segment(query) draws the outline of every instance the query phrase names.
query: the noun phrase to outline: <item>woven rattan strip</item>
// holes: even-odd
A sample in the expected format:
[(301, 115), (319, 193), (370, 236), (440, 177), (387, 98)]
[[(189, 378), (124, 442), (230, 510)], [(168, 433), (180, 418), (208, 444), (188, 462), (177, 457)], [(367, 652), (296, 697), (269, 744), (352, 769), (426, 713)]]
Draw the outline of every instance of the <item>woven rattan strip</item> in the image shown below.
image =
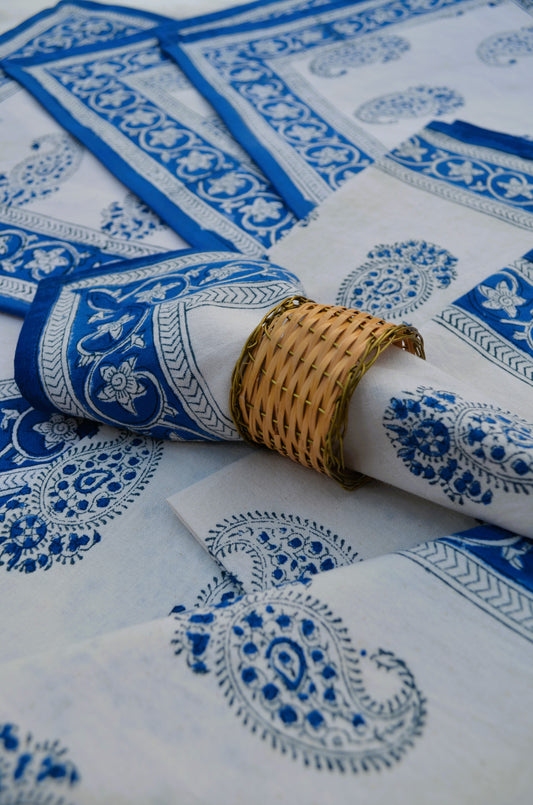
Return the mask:
[(250, 336), (234, 369), (230, 404), (233, 417), (241, 435), (245, 440), (264, 445), (306, 466), (311, 467), (337, 480), (346, 488), (355, 488), (365, 480), (364, 476), (344, 466), (343, 441), (350, 398), (358, 382), (384, 349), (392, 344), (424, 358), (423, 341), (417, 330), (406, 325), (394, 325), (357, 310), (318, 304), (302, 297), (291, 297), (271, 310)]

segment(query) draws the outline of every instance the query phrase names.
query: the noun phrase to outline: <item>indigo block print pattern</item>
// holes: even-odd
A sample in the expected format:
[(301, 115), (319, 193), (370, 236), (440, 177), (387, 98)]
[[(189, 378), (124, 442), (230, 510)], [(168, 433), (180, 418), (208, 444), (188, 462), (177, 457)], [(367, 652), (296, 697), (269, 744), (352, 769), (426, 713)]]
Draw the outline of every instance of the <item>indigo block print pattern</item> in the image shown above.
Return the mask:
[(437, 117), (459, 108), (464, 105), (464, 99), (458, 92), (447, 87), (435, 87), (420, 85), (421, 86), (410, 87), (404, 91), (387, 94), (364, 103), (354, 113), (357, 118), (364, 122), (374, 124), (388, 124), (395, 123), (403, 119), (432, 116)]
[(245, 590), (256, 591), (293, 581), (308, 582), (315, 574), (358, 561), (357, 555), (345, 541), (320, 524), (290, 513), (263, 512), (255, 511), (235, 515), (219, 524), (209, 532), (206, 542), (210, 552), (223, 566), (232, 567), (237, 554), (239, 567), (245, 561), (248, 567), (248, 577), (239, 579)]
[[(156, 40), (148, 35), (137, 42), (115, 40), (113, 49), (106, 49), (100, 57), (98, 49), (87, 54), (26, 66), (27, 72), (39, 77), (45, 94), (38, 97), (46, 104), (50, 100), (57, 115), (56, 98), (61, 97), (65, 112), (59, 116), (59, 122), (73, 130), (118, 177), (143, 197), (144, 201), (189, 243), (200, 248), (230, 248), (259, 257), (295, 224), (296, 219), (263, 175), (233, 141), (219, 132), (216, 138), (204, 129), (202, 115), (170, 96), (151, 76), (158, 71), (171, 72), (180, 81), (180, 71), (161, 51)], [(23, 82), (26, 72), (14, 63), (9, 69)]]
[[(290, 273), (265, 261), (238, 259), (230, 252), (200, 253), (185, 251), (123, 263), (120, 271), (83, 278), (51, 281), (39, 290), (40, 303), (25, 322), (20, 341), (16, 363), (17, 381), (26, 398), (38, 408), (55, 409), (72, 416), (81, 416), (134, 430), (157, 438), (215, 440), (238, 439), (238, 434), (230, 415), (228, 398), (214, 394), (200, 366), (189, 317), (201, 309), (205, 318), (226, 309), (230, 331), (235, 332), (233, 320), (239, 309), (258, 310), (258, 320), (277, 303), (301, 290), (298, 280)], [(37, 355), (38, 383), (35, 377), (32, 358), (30, 370), (24, 355)], [(203, 333), (196, 329), (196, 339), (203, 342)]]
[(399, 59), (401, 55), (410, 49), (410, 44), (405, 38), (397, 36), (369, 36), (359, 42), (349, 42), (334, 46), (317, 56), (311, 61), (309, 70), (316, 75), (326, 78), (335, 78), (346, 74), (350, 68), (376, 63), (385, 63)]
[(163, 224), (160, 218), (142, 201), (129, 192), (122, 201), (113, 202), (109, 207), (102, 211), (102, 218), (101, 229), (114, 237), (120, 237), (128, 240), (141, 239), (161, 228)]
[(528, 260), (519, 260), (486, 279), (442, 311), (437, 320), (488, 359), (519, 379), (533, 386), (533, 263)]
[(370, 312), (374, 315), (387, 317), (393, 319), (402, 318), (425, 303), (436, 290), (448, 287), (457, 275), (456, 267), (457, 258), (444, 248), (426, 241), (413, 239), (391, 244), (377, 244), (367, 255), (367, 261), (350, 273), (343, 281), (339, 289), (336, 301), (339, 305), (356, 308)]
[(28, 803), (42, 803), (48, 805), (68, 805), (72, 802), (70, 796), (80, 778), (78, 769), (68, 756), (67, 751), (57, 740), (38, 741), (31, 734), (23, 732), (16, 723), (4, 722), (0, 724), (0, 805), (20, 805)]
[(485, 612), (533, 643), (533, 545), (532, 541), (494, 526), (480, 526), (464, 532), (432, 541), (400, 553), (421, 565)]
[(398, 456), (412, 473), (433, 485), (439, 485), (446, 496), (455, 503), (464, 504), (466, 499), (488, 507), (501, 491), (528, 494), (533, 493), (533, 424), (495, 406), (466, 400), (456, 393), (421, 386), (414, 392), (404, 392), (402, 397), (392, 399), (385, 413), (384, 426)]
[(126, 9), (86, 8), (75, 3), (64, 3), (63, 5), (51, 10), (46, 21), (37, 21), (22, 35), (14, 36), (12, 41), (0, 48), (1, 57), (9, 54), (10, 58), (22, 59), (42, 55), (50, 55), (63, 52), (71, 48), (94, 45), (110, 41), (116, 38), (134, 35), (150, 28), (166, 19), (158, 15)]
[(347, 629), (329, 607), (309, 594), (299, 585), (247, 596), (233, 604), (184, 614), (177, 617), (178, 628), (174, 645), (176, 653), (184, 655), (193, 673), (214, 675), (229, 704), (249, 730), (289, 758), (302, 760), (305, 766), (333, 772), (374, 772), (397, 764), (422, 731), (426, 716), (424, 699), (408, 666), (392, 652), (382, 648), (372, 649), (354, 644)]
[(510, 67), (525, 58), (533, 56), (533, 27), (525, 27), (517, 30), (502, 32), (491, 36), (481, 42), (477, 49), (477, 56), (488, 65), (500, 67)]
[(69, 134), (46, 134), (37, 140), (31, 145), (34, 153), (18, 163), (6, 174), (0, 174), (0, 203), (22, 205), (30, 201), (43, 198), (59, 190), (62, 184), (74, 175), (80, 165), (83, 149)]
[[(449, 125), (437, 122), (426, 127), (421, 134), (407, 140), (381, 160), (380, 168), (408, 183), (460, 204), (471, 207), (525, 229), (533, 230), (533, 164), (531, 159), (519, 157), (497, 147), (498, 134), (473, 127), (464, 141), (460, 139), (462, 124)], [(510, 138), (515, 142), (516, 153), (528, 145), (524, 139)], [(489, 138), (485, 135), (494, 135), (492, 147), (487, 144)]]
[[(391, 35), (390, 30), (398, 22), (418, 21), (434, 14), (458, 14), (462, 12), (463, 0), (394, 0), (360, 8), (356, 4), (334, 12), (323, 22), (313, 16), (272, 29), (255, 30), (237, 37), (235, 33), (197, 41), (164, 41), (165, 48), (185, 70), (201, 76), (202, 89), (226, 121), (237, 139), (244, 136), (255, 143), (254, 155), (299, 216), (303, 216), (351, 177), (364, 169), (384, 152), (381, 143), (328, 103), (327, 97), (316, 92), (314, 80), (306, 81), (298, 70), (291, 70), (291, 60), (309, 55), (309, 73), (313, 75), (336, 77), (357, 64), (392, 60), (402, 56), (409, 44), (401, 37)], [(463, 100), (451, 88), (414, 88), (410, 96), (382, 101), (397, 120), (400, 112), (411, 115), (423, 105), (425, 114), (433, 116), (456, 108)], [(375, 100), (369, 114), (375, 123), (377, 113)]]
[(0, 568), (28, 573), (49, 569), (56, 564), (73, 565), (101, 540), (100, 528), (107, 522), (120, 515), (148, 484), (161, 458), (162, 446), (155, 441), (125, 433), (101, 437), (95, 424), (57, 413), (49, 415), (35, 410), (23, 399), (13, 381), (0, 381), (0, 469), (2, 484), (0, 499)]
[(203, 586), (196, 596), (195, 600), (189, 603), (178, 603), (171, 610), (169, 614), (173, 615), (185, 612), (189, 610), (217, 606), (226, 606), (240, 599), (246, 592), (233, 574), (221, 569), (220, 575), (215, 576)]
[(36, 233), (26, 229), (9, 226), (0, 221), (0, 271), (8, 275), (12, 275), (18, 279), (37, 282), (49, 276), (61, 276), (74, 273), (81, 269), (88, 270), (109, 262), (117, 262), (117, 256), (106, 253), (89, 244), (78, 244)]
[[(42, 202), (61, 189), (67, 181), (75, 177), (85, 150), (77, 141), (66, 133), (54, 133), (45, 135), (35, 140), (30, 154), (0, 176), (0, 204), (4, 205), (0, 215), (0, 307), (10, 313), (25, 315), (33, 299), (38, 282), (45, 276), (67, 274), (84, 271), (123, 257), (134, 257), (160, 249), (143, 247), (125, 249), (121, 243), (100, 235), (94, 230), (36, 213), (31, 202)], [(0, 38), (0, 58), (23, 58), (55, 54), (80, 45), (93, 45), (111, 40), (115, 37), (135, 34), (154, 26), (164, 19), (156, 15), (85, 6), (74, 3), (63, 3), (27, 22), (23, 30), (16, 29)], [(14, 83), (0, 70), (0, 86)]]

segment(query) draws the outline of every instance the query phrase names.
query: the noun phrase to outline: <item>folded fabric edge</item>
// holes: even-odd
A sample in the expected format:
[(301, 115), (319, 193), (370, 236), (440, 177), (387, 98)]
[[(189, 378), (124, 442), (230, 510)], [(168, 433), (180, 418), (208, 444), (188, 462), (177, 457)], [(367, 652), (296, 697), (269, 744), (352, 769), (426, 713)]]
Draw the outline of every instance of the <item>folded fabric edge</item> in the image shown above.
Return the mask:
[[(127, 16), (134, 16), (146, 19), (150, 19), (154, 21), (154, 26), (172, 22), (172, 18), (152, 12), (139, 9), (116, 5), (99, 3), (92, 0), (61, 0), (55, 6), (43, 10), (28, 18), (18, 25), (0, 35), (0, 45), (10, 41), (41, 20), (52, 16), (64, 6), (76, 6), (97, 11), (104, 11), (118, 13)], [(16, 55), (12, 57), (15, 59)]]
[(255, 161), (277, 189), (283, 188), (282, 196), (285, 202), (299, 219), (305, 219), (314, 208), (316, 204), (306, 197), (296, 188), (286, 172), (281, 168), (277, 160), (258, 140), (253, 130), (228, 101), (215, 90), (211, 84), (207, 81), (175, 40), (168, 41), (165, 35), (166, 27), (154, 31), (159, 40), (161, 48), (183, 71), (203, 96), (222, 117), (228, 129), (234, 137), (245, 149), (251, 158)]
[(20, 318), (24, 318), (30, 310), (33, 299), (31, 298), (24, 300), (11, 296), (4, 291), (3, 292), (0, 286), (0, 313), (4, 313), (16, 316)]
[(242, 13), (246, 13), (262, 7), (273, 6), (275, 7), (282, 4), (285, 0), (252, 0), (252, 2), (246, 3), (241, 3), (224, 9), (179, 20), (173, 21), (169, 24), (169, 33), (173, 32), (177, 33), (199, 25), (205, 26), (225, 20), (229, 19)]
[[(33, 301), (25, 316), (16, 347), (14, 362), (16, 383), (23, 397), (36, 409), (51, 412), (60, 410), (51, 404), (43, 389), (40, 378), (40, 373), (36, 371), (42, 330), (50, 309), (64, 286), (74, 281), (106, 276), (111, 272), (125, 271), (154, 264), (161, 261), (201, 252), (192, 248), (156, 254), (124, 261), (118, 261), (85, 272), (81, 275), (73, 275), (46, 278), (40, 281)], [(233, 256), (229, 252), (228, 259)]]
[[(87, 147), (104, 166), (114, 175), (118, 175), (121, 181), (134, 193), (143, 200), (176, 232), (194, 247), (204, 250), (231, 250), (239, 254), (232, 243), (211, 231), (202, 227), (193, 219), (184, 213), (161, 191), (141, 177), (119, 153), (111, 148), (89, 128), (82, 124), (63, 107), (52, 94), (43, 88), (40, 82), (27, 72), (26, 68), (58, 60), (58, 54), (14, 60), (10, 58), (0, 60), (0, 67), (12, 78), (28, 90), (33, 96), (56, 120), (65, 129)], [(95, 53), (116, 46), (116, 42), (110, 41), (96, 46), (92, 45), (75, 48), (67, 52), (70, 57), (86, 53)], [(155, 29), (121, 39), (121, 44), (130, 44), (155, 37)]]
[[(306, 19), (313, 17), (317, 17), (321, 14), (348, 6), (357, 5), (365, 0), (325, 0), (321, 5), (317, 6), (310, 5), (281, 15), (239, 22), (219, 28), (207, 28), (187, 33), (187, 27), (193, 27), (193, 18), (183, 21), (183, 28), (181, 24), (173, 41), (194, 42), (208, 37), (213, 38), (239, 33), (244, 33), (265, 28), (272, 28), (278, 25)], [(245, 13), (249, 8), (246, 6), (234, 7)], [(259, 0), (268, 5), (269, 0)], [(199, 23), (202, 24), (202, 17), (198, 17)], [(238, 13), (233, 9), (235, 17)], [(275, 0), (279, 3), (283, 0)], [(256, 5), (252, 3), (250, 6)]]
[(525, 138), (499, 131), (486, 129), (458, 119), (451, 124), (435, 120), (427, 124), (426, 128), (443, 134), (470, 145), (476, 145), (502, 151), (526, 159), (533, 159), (533, 142)]

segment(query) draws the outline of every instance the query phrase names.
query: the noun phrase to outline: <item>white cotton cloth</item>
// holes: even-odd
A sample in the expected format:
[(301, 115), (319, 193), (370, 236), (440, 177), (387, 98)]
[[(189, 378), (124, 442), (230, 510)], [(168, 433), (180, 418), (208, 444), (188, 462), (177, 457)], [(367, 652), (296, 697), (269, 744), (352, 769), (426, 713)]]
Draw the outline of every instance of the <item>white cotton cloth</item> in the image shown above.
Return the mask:
[[(452, 511), (395, 488), (373, 481), (353, 492), (344, 491), (336, 482), (273, 453), (264, 450), (239, 460), (169, 498), (169, 504), (187, 528), (245, 592), (253, 592), (300, 579), (310, 579), (317, 573), (413, 546), (424, 540), (472, 527), (476, 521), (458, 511)], [(228, 591), (227, 579), (219, 582), (220, 597)]]
[[(227, 608), (203, 609), (142, 625), (20, 662), (0, 666), (0, 689), (6, 721), (2, 735), (10, 740), (8, 792), (31, 787), (84, 804), (161, 802), (238, 804), (273, 802), (352, 803), (355, 797), (371, 805), (387, 802), (445, 805), (450, 802), (525, 805), (529, 802), (531, 782), (529, 751), (533, 737), (528, 707), (533, 653), (530, 636), (531, 591), (499, 570), (503, 556), (528, 558), (529, 553), (514, 537), (499, 540), (489, 532), (489, 549), (473, 530), (463, 539), (446, 539), (400, 555), (391, 555), (319, 575), (308, 585), (291, 585), (248, 596)], [(58, 771), (34, 784), (44, 757), (38, 746), (48, 740), (50, 763)], [(507, 616), (502, 602), (484, 594), (491, 586), (517, 602)], [(24, 746), (29, 756), (16, 784), (11, 777)]]
[[(296, 228), (269, 252), (271, 259), (281, 265), (289, 266), (300, 278), (311, 298), (321, 302), (361, 308), (394, 322), (404, 321), (420, 327), (444, 307), (487, 276), (528, 251), (533, 243), (533, 215), (525, 209), (524, 199), (505, 199), (504, 193), (490, 197), (476, 194), (470, 184), (459, 188), (459, 181), (452, 177), (447, 181), (433, 174), (431, 167), (421, 174), (391, 158), (386, 158), (377, 166), (372, 166), (348, 182), (320, 205), (311, 222)], [(533, 161), (510, 156), (494, 149), (466, 145), (452, 137), (425, 129), (397, 150), (426, 147), (423, 141), (431, 137), (431, 148), (449, 147), (449, 164), (479, 170), (475, 163), (485, 161), (498, 166), (503, 173), (512, 159), (511, 170), (522, 171), (533, 187)]]

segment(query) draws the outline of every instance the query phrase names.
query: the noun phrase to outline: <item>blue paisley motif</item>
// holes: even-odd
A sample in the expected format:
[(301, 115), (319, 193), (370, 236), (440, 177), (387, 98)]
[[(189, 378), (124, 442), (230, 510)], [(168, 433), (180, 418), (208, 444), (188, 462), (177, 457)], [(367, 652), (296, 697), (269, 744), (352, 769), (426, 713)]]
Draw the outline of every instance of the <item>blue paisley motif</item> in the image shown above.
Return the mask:
[(354, 646), (347, 630), (327, 606), (295, 586), (287, 587), (247, 596), (231, 605), (185, 613), (177, 616), (178, 630), (173, 644), (177, 654), (183, 653), (191, 670), (199, 674), (214, 673), (228, 701), (246, 726), (288, 757), (301, 758), (306, 766), (333, 772), (378, 770), (395, 764), (421, 733), (425, 720), (424, 700), (407, 665), (390, 651), (380, 648), (373, 651)]
[(364, 122), (375, 124), (386, 124), (395, 123), (402, 119), (443, 115), (464, 105), (464, 99), (458, 92), (447, 87), (434, 87), (421, 85), (421, 86), (410, 87), (404, 91), (387, 94), (364, 103), (354, 113), (357, 118)]
[(345, 75), (350, 68), (378, 62), (383, 63), (399, 59), (401, 55), (410, 49), (410, 44), (405, 38), (391, 35), (369, 37), (357, 42), (348, 42), (336, 45), (313, 59), (310, 64), (310, 71), (321, 77), (333, 78)]
[(102, 211), (102, 219), (101, 230), (113, 236), (128, 239), (140, 239), (163, 226), (163, 222), (143, 201), (137, 198), (134, 194), (128, 193), (122, 202), (114, 202), (107, 208)]
[(27, 476), (27, 483), (8, 499), (0, 509), (0, 521), (2, 528), (0, 539), (0, 565), (7, 569), (30, 573), (40, 569), (48, 569), (55, 563), (72, 564), (102, 539), (97, 529), (122, 512), (143, 489), (150, 479), (161, 457), (162, 447), (155, 442), (138, 437), (132, 439), (124, 435), (115, 440), (71, 448), (62, 455), (36, 472)]
[(38, 741), (30, 734), (21, 733), (20, 729), (15, 723), (3, 722), (0, 726), (0, 805), (18, 805), (18, 803), (46, 803), (46, 805), (69, 805), (70, 800), (65, 799), (80, 780), (80, 775), (74, 763), (68, 758), (67, 751), (57, 740)]
[(514, 65), (521, 59), (533, 56), (533, 27), (526, 27), (516, 30), (498, 33), (487, 38), (477, 47), (477, 56), (484, 62), (492, 66), (497, 66), (504, 67)]
[(390, 318), (400, 318), (424, 304), (437, 289), (448, 287), (457, 274), (456, 269), (457, 259), (444, 248), (422, 240), (410, 240), (397, 243), (376, 245), (367, 255), (368, 261), (359, 266), (344, 279), (337, 295), (337, 304), (368, 311), (375, 315)]
[(98, 427), (91, 423), (58, 413), (47, 415), (32, 408), (20, 397), (12, 381), (3, 381), (0, 385), (0, 468), (3, 492), (0, 496), (0, 567), (25, 573), (48, 569), (57, 564), (73, 564), (101, 540), (100, 527), (123, 512), (149, 482), (161, 458), (162, 446), (158, 442), (124, 433), (105, 439), (97, 437)]
[(399, 457), (413, 474), (424, 479), (431, 485), (439, 485), (447, 496), (456, 503), (463, 504), (466, 499), (484, 505), (491, 504), (499, 488), (527, 494), (533, 491), (533, 425), (513, 414), (491, 405), (467, 401), (455, 393), (420, 386), (416, 392), (405, 392), (402, 398), (393, 398), (385, 413), (384, 424), (387, 433)]
[(215, 606), (227, 606), (241, 598), (245, 592), (241, 585), (233, 575), (225, 570), (221, 570), (220, 576), (213, 576), (211, 580), (203, 587), (197, 595), (195, 601), (188, 605), (183, 603), (176, 604), (170, 612), (170, 615), (181, 613), (194, 608), (199, 608)]
[(236, 515), (212, 528), (206, 541), (210, 552), (222, 565), (227, 565), (229, 555), (240, 554), (239, 562), (249, 565), (249, 579), (250, 589), (255, 591), (293, 581), (309, 581), (315, 574), (357, 561), (357, 555), (343, 540), (320, 524), (292, 514), (256, 511)]
[(8, 175), (0, 174), (0, 203), (22, 205), (32, 200), (44, 197), (58, 190), (63, 182), (70, 178), (78, 169), (83, 151), (82, 147), (68, 133), (43, 135), (31, 145), (36, 154), (28, 157), (13, 167)]

